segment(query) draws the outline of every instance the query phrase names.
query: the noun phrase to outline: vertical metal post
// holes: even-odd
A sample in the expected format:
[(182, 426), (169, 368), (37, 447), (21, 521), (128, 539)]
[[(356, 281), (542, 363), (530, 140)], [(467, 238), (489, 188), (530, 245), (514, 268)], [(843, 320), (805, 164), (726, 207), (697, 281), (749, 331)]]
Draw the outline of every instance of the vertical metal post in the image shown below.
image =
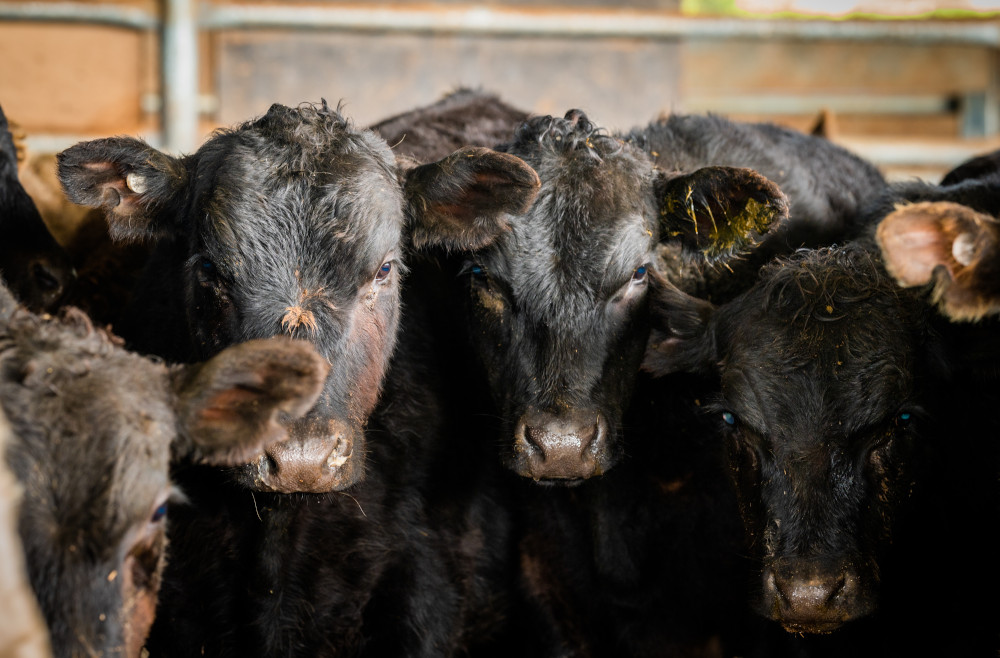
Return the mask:
[(163, 95), (163, 118), (164, 148), (175, 153), (187, 153), (194, 150), (199, 140), (198, 120), (199, 116), (198, 93), (198, 45), (195, 0), (166, 0), (162, 38), (163, 50), (162, 73)]
[(1000, 134), (1000, 49), (990, 48), (989, 75), (984, 112), (983, 132), (985, 137), (994, 137)]

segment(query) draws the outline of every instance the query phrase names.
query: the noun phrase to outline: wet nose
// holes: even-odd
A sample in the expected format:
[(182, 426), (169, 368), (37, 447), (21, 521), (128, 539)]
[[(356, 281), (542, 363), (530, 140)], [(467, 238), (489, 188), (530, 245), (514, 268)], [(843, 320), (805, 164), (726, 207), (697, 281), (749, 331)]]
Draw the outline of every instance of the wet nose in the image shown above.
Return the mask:
[(361, 454), (362, 450), (355, 450), (357, 441), (355, 432), (342, 427), (323, 434), (308, 433), (304, 435), (295, 432), (294, 425), (289, 432), (289, 440), (269, 446), (258, 464), (257, 485), (263, 490), (284, 493), (323, 493), (347, 488), (359, 480), (363, 470), (360, 461), (356, 456)]
[(847, 622), (870, 613), (874, 607), (873, 601), (864, 594), (858, 574), (848, 566), (838, 565), (832, 568), (816, 568), (810, 565), (802, 567), (793, 562), (781, 564), (765, 569), (763, 576), (765, 605), (770, 612), (771, 618), (779, 622), (790, 632), (825, 633), (831, 632)]
[(599, 413), (589, 410), (575, 410), (562, 414), (543, 412), (530, 412), (521, 416), (515, 430), (515, 452), (520, 456), (518, 473), (536, 480), (559, 480), (584, 479), (598, 474), (600, 458), (606, 449), (607, 425)]

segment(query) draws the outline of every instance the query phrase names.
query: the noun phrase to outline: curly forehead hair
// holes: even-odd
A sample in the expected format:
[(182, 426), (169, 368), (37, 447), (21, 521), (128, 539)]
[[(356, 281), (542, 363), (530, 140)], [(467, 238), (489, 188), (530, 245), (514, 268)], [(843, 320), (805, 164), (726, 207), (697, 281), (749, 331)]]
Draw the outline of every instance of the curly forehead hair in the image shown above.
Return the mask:
[(540, 148), (559, 153), (567, 153), (575, 151), (584, 152), (598, 160), (614, 155), (622, 151), (623, 147), (621, 140), (608, 134), (606, 130), (593, 124), (582, 110), (572, 109), (562, 119), (548, 115), (530, 118), (521, 125), (515, 133), (513, 141), (497, 148), (497, 150), (517, 153), (530, 152)]
[(859, 304), (876, 302), (882, 305), (891, 304), (904, 310), (911, 317), (922, 314), (921, 306), (910, 292), (903, 290), (889, 277), (877, 255), (863, 245), (852, 244), (818, 249), (804, 249), (789, 257), (773, 261), (762, 269), (760, 276), (762, 292), (768, 308), (794, 310), (797, 318), (813, 317), (826, 322), (844, 317), (843, 313)]
[(0, 328), (0, 362), (5, 361), (20, 347), (25, 355), (40, 355), (61, 353), (74, 354), (74, 358), (103, 357), (123, 349), (124, 341), (103, 328), (95, 327), (89, 317), (82, 311), (74, 307), (68, 307), (63, 309), (58, 317), (47, 316), (41, 317), (22, 309), (15, 310)]

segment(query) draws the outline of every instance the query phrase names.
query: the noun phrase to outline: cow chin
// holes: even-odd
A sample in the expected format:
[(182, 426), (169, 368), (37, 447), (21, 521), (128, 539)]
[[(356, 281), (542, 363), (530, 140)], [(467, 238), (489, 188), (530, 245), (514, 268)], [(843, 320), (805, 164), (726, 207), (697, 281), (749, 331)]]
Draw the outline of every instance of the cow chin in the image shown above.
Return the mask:
[[(335, 420), (326, 424), (327, 431), (320, 433), (313, 431), (294, 431), (301, 428), (292, 427), (289, 440), (268, 447), (265, 452), (249, 464), (233, 469), (236, 482), (242, 486), (255, 491), (282, 493), (324, 493), (346, 489), (361, 480), (364, 472), (363, 459), (364, 452), (363, 432)], [(316, 430), (315, 423), (310, 423), (310, 430)]]

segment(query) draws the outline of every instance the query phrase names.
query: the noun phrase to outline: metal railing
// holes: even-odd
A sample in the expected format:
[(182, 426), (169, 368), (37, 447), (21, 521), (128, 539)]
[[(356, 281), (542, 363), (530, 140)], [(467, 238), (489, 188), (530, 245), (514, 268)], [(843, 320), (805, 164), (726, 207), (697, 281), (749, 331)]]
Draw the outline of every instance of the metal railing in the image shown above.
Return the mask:
[[(79, 2), (0, 2), (0, 20), (77, 22), (115, 26), (130, 29), (160, 31), (162, 38), (162, 147), (177, 152), (188, 152), (197, 145), (200, 102), (198, 87), (198, 32), (202, 30), (232, 30), (273, 28), (301, 30), (336, 30), (496, 36), (567, 37), (573, 38), (734, 39), (834, 40), (918, 44), (958, 44), (1000, 49), (1000, 25), (992, 22), (898, 21), (751, 20), (687, 17), (661, 12), (621, 10), (531, 10), (506, 7), (448, 6), (439, 7), (347, 6), (301, 6), (221, 5), (193, 0), (163, 0), (162, 15), (127, 6)], [(1000, 131), (1000, 108), (995, 104), (988, 108), (992, 114), (986, 130), (992, 134)]]

